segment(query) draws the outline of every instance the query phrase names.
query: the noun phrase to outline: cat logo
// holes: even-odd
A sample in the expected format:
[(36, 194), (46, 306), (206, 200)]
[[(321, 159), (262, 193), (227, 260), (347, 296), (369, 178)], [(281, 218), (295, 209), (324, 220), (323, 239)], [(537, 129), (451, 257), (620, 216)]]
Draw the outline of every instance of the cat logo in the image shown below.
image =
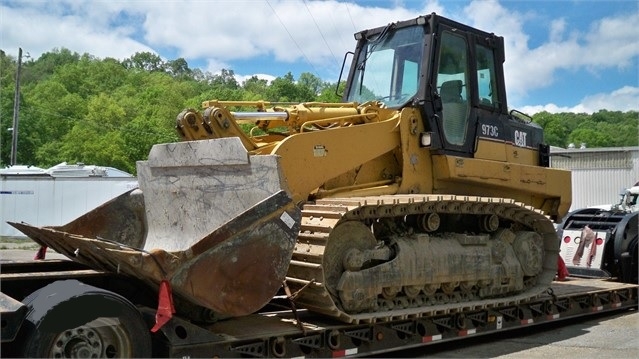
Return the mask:
[(526, 147), (526, 141), (527, 133), (522, 131), (515, 130), (514, 134), (515, 144), (517, 146), (522, 147)]

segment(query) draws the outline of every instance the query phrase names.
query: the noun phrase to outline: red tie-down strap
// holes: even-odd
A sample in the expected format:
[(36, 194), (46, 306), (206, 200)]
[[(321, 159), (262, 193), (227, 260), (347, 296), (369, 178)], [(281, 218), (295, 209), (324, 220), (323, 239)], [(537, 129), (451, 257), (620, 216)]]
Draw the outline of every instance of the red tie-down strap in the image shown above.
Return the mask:
[(46, 255), (46, 252), (48, 247), (46, 246), (40, 246), (40, 247), (36, 253), (35, 257), (34, 255), (34, 260), (44, 260)]
[(151, 332), (155, 333), (171, 319), (175, 311), (170, 283), (166, 280), (162, 280), (160, 284), (159, 290), (158, 307), (155, 318), (156, 320), (155, 326), (151, 330)]

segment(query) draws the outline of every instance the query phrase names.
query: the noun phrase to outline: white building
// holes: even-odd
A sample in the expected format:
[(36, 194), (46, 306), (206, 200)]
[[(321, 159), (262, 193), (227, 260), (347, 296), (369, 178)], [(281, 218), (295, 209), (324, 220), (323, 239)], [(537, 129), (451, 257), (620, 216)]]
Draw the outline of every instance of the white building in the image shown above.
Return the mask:
[(111, 199), (129, 190), (137, 188), (137, 179), (130, 174), (110, 167), (87, 166), (82, 164), (72, 165), (62, 164), (46, 169), (29, 166), (14, 166), (0, 170), (0, 236), (8, 236), (25, 237), (22, 233), (6, 223), (7, 221), (24, 222), (37, 226), (52, 226), (65, 224)]
[(571, 210), (594, 206), (608, 205), (619, 202), (619, 195), (623, 189), (629, 188), (639, 181), (639, 147), (591, 148), (573, 148), (565, 149), (552, 147), (551, 152), (551, 167), (572, 170), (572, 203)]

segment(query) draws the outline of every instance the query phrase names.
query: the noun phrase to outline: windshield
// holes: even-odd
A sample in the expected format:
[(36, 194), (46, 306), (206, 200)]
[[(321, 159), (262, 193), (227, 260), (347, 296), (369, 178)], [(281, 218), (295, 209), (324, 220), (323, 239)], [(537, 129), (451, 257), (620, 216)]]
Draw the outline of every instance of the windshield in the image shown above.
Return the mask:
[(348, 94), (348, 101), (363, 103), (372, 100), (378, 100), (383, 102), (389, 107), (398, 107), (404, 104), (417, 93), (419, 80), (422, 52), (423, 28), (419, 25), (388, 32), (384, 31), (379, 35), (375, 35), (368, 39), (358, 55), (358, 61)]

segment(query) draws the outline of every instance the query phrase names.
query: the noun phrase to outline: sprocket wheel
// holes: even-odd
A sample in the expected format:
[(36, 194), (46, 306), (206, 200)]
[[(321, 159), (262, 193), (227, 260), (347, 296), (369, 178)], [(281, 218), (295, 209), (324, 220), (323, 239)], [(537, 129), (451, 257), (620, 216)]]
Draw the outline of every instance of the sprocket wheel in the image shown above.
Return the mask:
[(375, 248), (377, 242), (370, 228), (360, 222), (354, 221), (348, 221), (339, 224), (331, 231), (325, 251), (323, 259), (323, 264), (326, 288), (333, 297), (334, 302), (339, 305), (341, 300), (337, 289), (341, 276), (346, 270), (344, 262), (348, 254), (357, 251), (367, 251)]

